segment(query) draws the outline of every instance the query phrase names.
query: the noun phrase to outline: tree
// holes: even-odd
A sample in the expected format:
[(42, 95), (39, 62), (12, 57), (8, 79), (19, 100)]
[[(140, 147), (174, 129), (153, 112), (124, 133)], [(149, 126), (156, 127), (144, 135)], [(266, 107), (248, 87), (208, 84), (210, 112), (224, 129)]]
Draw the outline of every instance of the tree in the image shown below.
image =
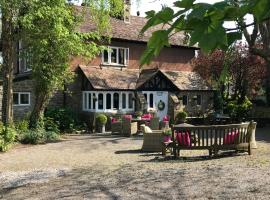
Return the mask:
[[(228, 0), (224, 0), (214, 4), (200, 3), (195, 3), (195, 0), (182, 0), (178, 1), (175, 1), (174, 6), (177, 10), (175, 11), (171, 8), (165, 7), (159, 12), (152, 11), (146, 12), (148, 21), (142, 30), (142, 34), (151, 27), (161, 24), (164, 24), (163, 29), (153, 32), (152, 37), (149, 39), (148, 46), (141, 59), (141, 64), (149, 63), (152, 58), (158, 55), (163, 47), (169, 45), (168, 41), (171, 35), (181, 31), (185, 32), (189, 37), (189, 46), (198, 45), (206, 54), (216, 49), (221, 49), (226, 50), (236, 41), (242, 38), (243, 33), (248, 43), (250, 52), (263, 58), (267, 65), (267, 78), (268, 98), (270, 104), (270, 11), (270, 0), (248, 0), (242, 1)], [(224, 28), (224, 22), (230, 22), (233, 21), (236, 23), (236, 28)], [(246, 14), (251, 14), (255, 21), (248, 25), (245, 21)], [(251, 26), (255, 27), (250, 35), (246, 29)], [(260, 38), (261, 46), (256, 45)]]
[[(108, 17), (112, 13), (102, 9), (98, 3), (103, 1), (97, 1), (93, 4), (89, 2), (88, 7), (84, 7), (84, 9), (77, 8), (66, 4), (65, 0), (50, 1), (36, 0), (27, 6), (26, 12), (20, 21), (22, 26), (21, 33), (22, 38), (26, 46), (25, 50), (31, 55), (32, 71), (32, 78), (34, 82), (35, 104), (30, 116), (30, 128), (36, 128), (42, 125), (44, 111), (50, 99), (54, 92), (63, 88), (65, 84), (69, 83), (72, 79), (72, 75), (69, 68), (69, 63), (72, 56), (81, 56), (90, 59), (100, 52), (103, 48), (96, 43), (102, 39), (102, 30), (108, 28)], [(91, 20), (99, 25), (97, 31), (83, 34), (76, 31), (81, 20), (84, 20), (84, 16), (91, 16)]]
[(3, 64), (1, 68), (1, 74), (3, 82), (3, 87), (2, 110), (2, 122), (6, 125), (12, 123), (13, 119), (13, 108), (12, 110), (13, 102), (13, 95), (12, 91), (13, 85), (13, 81), (14, 59), (15, 49), (18, 36), (19, 22), (19, 18), (22, 14), (21, 9), (24, 3), (23, 1), (19, 0), (0, 0), (0, 5), (2, 20), (1, 44), (2, 44), (1, 48), (2, 50)]
[(250, 53), (247, 47), (241, 43), (231, 46), (226, 52), (218, 49), (208, 55), (200, 53), (197, 58), (192, 59), (192, 64), (194, 67), (194, 71), (196, 71), (215, 88), (221, 91), (224, 99), (238, 100), (240, 103), (245, 100), (246, 95), (251, 98), (255, 96), (258, 89), (262, 86), (265, 75), (266, 68), (265, 63), (263, 59)]

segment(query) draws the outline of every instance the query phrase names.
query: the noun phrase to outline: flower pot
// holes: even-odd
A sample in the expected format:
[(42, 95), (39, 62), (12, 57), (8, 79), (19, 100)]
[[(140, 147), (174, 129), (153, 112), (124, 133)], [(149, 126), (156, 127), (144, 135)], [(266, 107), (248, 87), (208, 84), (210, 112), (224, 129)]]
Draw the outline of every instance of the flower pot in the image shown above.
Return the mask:
[(105, 133), (106, 132), (105, 129), (105, 125), (101, 125), (99, 126), (98, 127), (98, 133)]

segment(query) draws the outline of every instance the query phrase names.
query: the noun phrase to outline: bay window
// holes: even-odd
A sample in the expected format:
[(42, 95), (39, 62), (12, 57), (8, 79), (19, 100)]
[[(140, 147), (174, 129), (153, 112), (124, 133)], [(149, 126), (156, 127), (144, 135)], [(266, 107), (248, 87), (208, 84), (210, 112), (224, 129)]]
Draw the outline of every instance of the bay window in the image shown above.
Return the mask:
[(107, 91), (83, 91), (82, 103), (84, 112), (85, 111), (100, 112), (116, 112), (119, 110), (126, 112), (124, 111), (134, 111), (135, 104), (133, 100), (134, 96), (133, 92), (125, 92), (117, 91), (113, 92)]

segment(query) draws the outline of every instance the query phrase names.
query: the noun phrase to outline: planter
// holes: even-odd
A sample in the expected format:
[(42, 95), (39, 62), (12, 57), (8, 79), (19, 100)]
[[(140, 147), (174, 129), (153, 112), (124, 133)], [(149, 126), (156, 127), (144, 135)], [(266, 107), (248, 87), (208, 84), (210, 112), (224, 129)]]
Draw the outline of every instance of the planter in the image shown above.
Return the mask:
[(106, 132), (105, 129), (105, 125), (101, 125), (103, 126), (98, 126), (98, 133), (105, 133)]

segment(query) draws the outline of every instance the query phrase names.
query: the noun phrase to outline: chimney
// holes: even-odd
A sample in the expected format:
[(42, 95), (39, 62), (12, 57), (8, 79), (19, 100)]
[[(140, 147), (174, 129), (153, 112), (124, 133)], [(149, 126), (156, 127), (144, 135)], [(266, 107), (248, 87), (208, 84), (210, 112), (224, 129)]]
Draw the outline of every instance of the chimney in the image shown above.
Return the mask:
[(129, 0), (124, 0), (124, 22), (126, 23), (130, 23), (131, 13), (131, 1)]

